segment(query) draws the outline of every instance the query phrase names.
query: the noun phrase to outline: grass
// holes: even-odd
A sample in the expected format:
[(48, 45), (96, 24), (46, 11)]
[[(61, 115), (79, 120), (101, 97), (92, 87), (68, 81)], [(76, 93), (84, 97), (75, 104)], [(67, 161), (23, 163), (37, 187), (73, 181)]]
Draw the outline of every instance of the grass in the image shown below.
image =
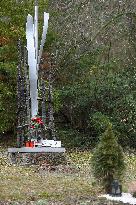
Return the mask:
[[(53, 172), (45, 172), (44, 174), (40, 174), (37, 168), (33, 166), (31, 167), (17, 166), (8, 164), (6, 158), (0, 157), (0, 200), (7, 201), (9, 200), (14, 201), (35, 201), (42, 200), (61, 201), (65, 205), (65, 201), (69, 201), (69, 199), (79, 199), (79, 200), (83, 197), (88, 198), (91, 196), (96, 196), (100, 194), (102, 190), (100, 186), (96, 182), (92, 174), (91, 173), (90, 162), (92, 154), (88, 151), (83, 152), (73, 152), (67, 153), (67, 157), (72, 166), (74, 166), (79, 169), (79, 172), (70, 174), (58, 172), (59, 173)], [(123, 191), (127, 191), (127, 187), (128, 183), (136, 179), (136, 155), (130, 155), (126, 154), (125, 159), (127, 166), (123, 183)]]
[[(1, 163), (0, 170), (1, 168), (0, 177), (0, 199), (2, 200), (9, 201), (7, 200), (16, 201), (24, 200), (29, 201), (34, 200), (34, 201), (42, 199), (54, 200), (63, 201), (67, 198), (67, 199), (72, 198), (76, 198), (74, 199), (80, 198), (83, 196), (88, 197), (92, 195), (97, 195), (98, 191), (100, 191), (100, 187), (97, 187), (97, 192), (93, 183), (94, 179), (90, 177), (87, 177), (89, 173), (89, 169), (87, 165), (87, 160), (83, 161), (84, 157), (89, 160), (90, 155), (86, 153), (80, 154), (82, 153), (70, 153), (68, 157), (71, 162), (76, 167), (80, 167), (79, 173), (68, 174), (66, 173), (59, 173), (51, 172), (53, 173), (46, 172), (42, 175), (38, 172), (36, 167), (27, 167), (10, 165), (6, 163), (6, 159), (1, 158)], [(84, 170), (86, 166), (86, 171), (87, 172), (83, 173), (83, 168)]]
[(128, 186), (131, 182), (136, 181), (136, 155), (134, 154), (130, 154), (126, 153), (125, 156), (125, 161), (127, 166), (125, 174), (123, 183), (124, 191), (128, 191)]

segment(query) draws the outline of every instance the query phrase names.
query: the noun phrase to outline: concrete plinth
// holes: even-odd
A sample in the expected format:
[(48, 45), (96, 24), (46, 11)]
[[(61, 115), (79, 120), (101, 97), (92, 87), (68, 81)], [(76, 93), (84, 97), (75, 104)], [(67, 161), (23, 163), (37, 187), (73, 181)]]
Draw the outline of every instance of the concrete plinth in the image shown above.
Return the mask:
[(28, 147), (22, 147), (20, 148), (8, 148), (8, 153), (65, 153), (66, 149), (65, 151), (65, 148), (61, 147), (60, 148), (46, 147), (32, 147), (34, 148)]
[(45, 147), (33, 147), (35, 148), (27, 147), (23, 147), (19, 148), (8, 148), (8, 154), (10, 162), (10, 163), (14, 164), (27, 165), (36, 164), (41, 164), (45, 163), (53, 165), (58, 165), (66, 162), (65, 151), (66, 151), (65, 148), (59, 147), (61, 148)]

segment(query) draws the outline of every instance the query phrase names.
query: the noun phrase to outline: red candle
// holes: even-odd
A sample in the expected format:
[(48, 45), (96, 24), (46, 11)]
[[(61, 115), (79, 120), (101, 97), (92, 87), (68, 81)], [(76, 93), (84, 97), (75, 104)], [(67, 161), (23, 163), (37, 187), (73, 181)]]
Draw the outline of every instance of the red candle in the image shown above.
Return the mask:
[(29, 141), (28, 140), (25, 144), (26, 147), (29, 147), (30, 145)]
[(30, 142), (29, 145), (30, 143), (30, 147), (34, 147), (34, 142)]

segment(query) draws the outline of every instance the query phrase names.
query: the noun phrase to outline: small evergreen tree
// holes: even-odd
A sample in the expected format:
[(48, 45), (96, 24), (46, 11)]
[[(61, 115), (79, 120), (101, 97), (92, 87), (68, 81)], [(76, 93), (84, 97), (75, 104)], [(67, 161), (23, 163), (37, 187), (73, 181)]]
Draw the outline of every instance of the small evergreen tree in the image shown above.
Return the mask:
[(111, 123), (110, 125), (109, 123), (108, 127), (102, 136), (99, 143), (95, 149), (92, 158), (92, 167), (94, 175), (102, 184), (104, 186), (106, 193), (110, 193), (111, 185), (112, 181), (115, 179), (121, 179), (125, 166), (124, 160), (124, 156), (123, 152), (122, 147), (118, 144), (117, 139), (113, 132)]

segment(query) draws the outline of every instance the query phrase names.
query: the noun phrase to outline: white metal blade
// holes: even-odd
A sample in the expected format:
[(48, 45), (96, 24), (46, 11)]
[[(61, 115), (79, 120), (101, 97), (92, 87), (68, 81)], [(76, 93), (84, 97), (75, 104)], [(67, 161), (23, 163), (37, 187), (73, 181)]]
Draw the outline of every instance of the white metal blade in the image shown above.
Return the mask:
[(49, 13), (44, 12), (44, 24), (43, 29), (42, 38), (40, 46), (39, 54), (38, 59), (38, 63), (39, 65), (40, 61), (42, 53), (46, 38), (47, 31), (48, 27)]
[(27, 44), (28, 56), (29, 73), (30, 86), (30, 90), (31, 104), (31, 114), (33, 118), (36, 114), (37, 116), (38, 108), (38, 99), (37, 101), (38, 95), (37, 83), (38, 75), (37, 77), (36, 60), (35, 52), (34, 37), (34, 30), (33, 17), (30, 15), (27, 16), (26, 31)]

